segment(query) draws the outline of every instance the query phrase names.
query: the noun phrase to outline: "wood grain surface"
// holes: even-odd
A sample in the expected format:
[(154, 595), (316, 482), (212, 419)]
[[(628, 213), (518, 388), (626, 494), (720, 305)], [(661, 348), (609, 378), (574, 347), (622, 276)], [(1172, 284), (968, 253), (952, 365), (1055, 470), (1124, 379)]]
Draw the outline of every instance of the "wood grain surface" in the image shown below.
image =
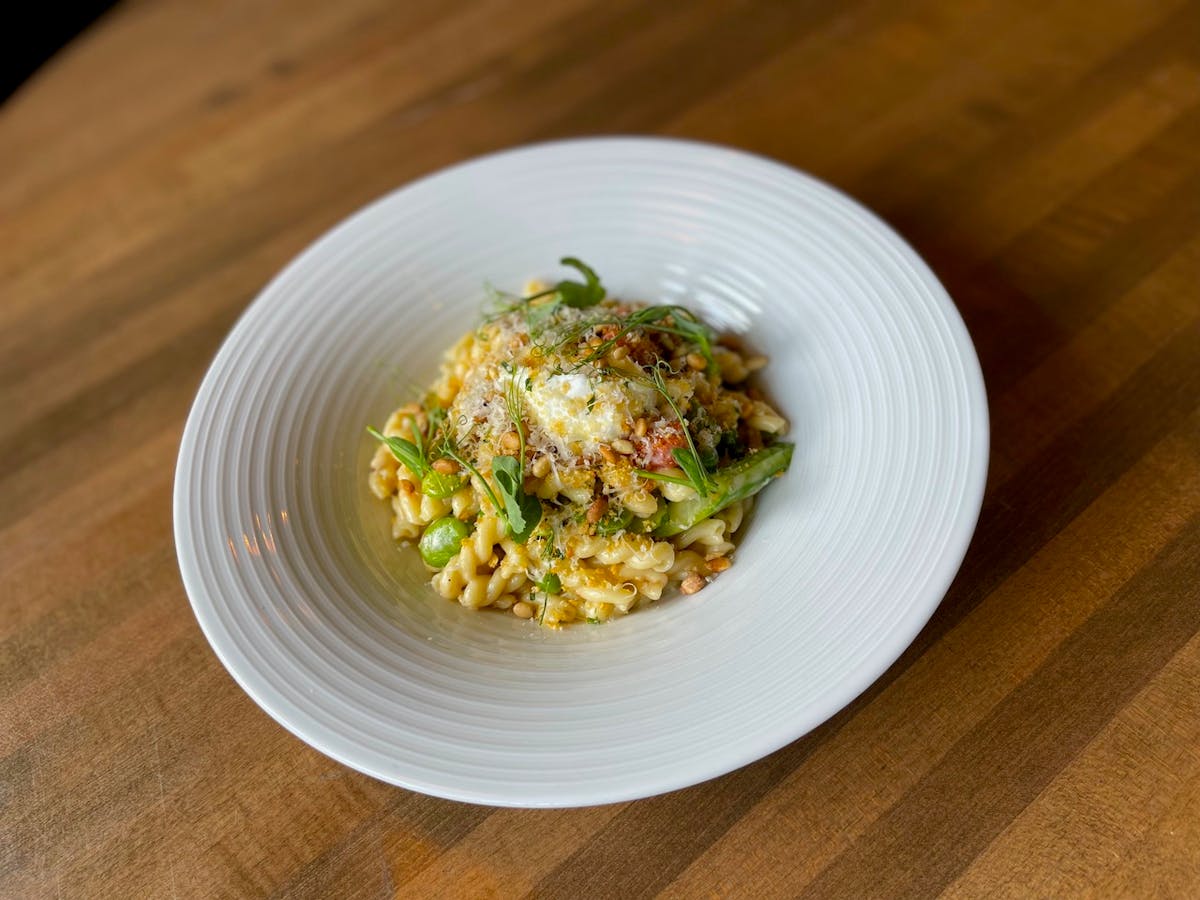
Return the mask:
[[(967, 0), (638, 3), (621, 0), (194, 2), (122, 2), (55, 59), (0, 110), (0, 897), (114, 897), (1193, 897), (1200, 896), (1200, 5), (1174, 0)], [(569, 811), (496, 810), (424, 797), (362, 777), (307, 748), (259, 710), (221, 668), (192, 617), (176, 566), (170, 510), (174, 460), (190, 401), (222, 338), (264, 282), (303, 246), (362, 203), (412, 178), (484, 151), (560, 136), (614, 132), (680, 135), (738, 145), (811, 171), (879, 210), (929, 261), (958, 303), (979, 350), (991, 402), (993, 446), (988, 492), (974, 543), (946, 600), (912, 647), (865, 695), (813, 733), (753, 765), (692, 789), (633, 803)]]

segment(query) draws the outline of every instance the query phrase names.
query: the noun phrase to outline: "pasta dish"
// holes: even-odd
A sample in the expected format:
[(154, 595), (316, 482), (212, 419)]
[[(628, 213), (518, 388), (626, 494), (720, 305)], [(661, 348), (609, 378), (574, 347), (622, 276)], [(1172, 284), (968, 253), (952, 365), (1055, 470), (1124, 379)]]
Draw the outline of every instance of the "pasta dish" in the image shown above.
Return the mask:
[(734, 535), (743, 524), (755, 494), (789, 467), (793, 445), (776, 441), (788, 425), (747, 379), (768, 362), (714, 331), (685, 306), (640, 304), (609, 298), (596, 273), (578, 259), (563, 259), (582, 279), (530, 285), (522, 297), (493, 291), (481, 325), (461, 338), (445, 355), (440, 375), (422, 400), (399, 406), (384, 424), (371, 465), (368, 484), (375, 495), (391, 504), (393, 537), (416, 544), (438, 594), (473, 609), (494, 608), (547, 626), (603, 622), (661, 598), (670, 587), (692, 595), (730, 567)]

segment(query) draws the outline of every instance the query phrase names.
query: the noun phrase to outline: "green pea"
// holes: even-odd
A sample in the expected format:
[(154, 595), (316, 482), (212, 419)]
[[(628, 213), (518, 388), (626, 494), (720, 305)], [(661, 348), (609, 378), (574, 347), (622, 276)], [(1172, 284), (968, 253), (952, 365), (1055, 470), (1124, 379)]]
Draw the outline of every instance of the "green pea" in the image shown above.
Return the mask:
[(435, 471), (429, 471), (422, 480), (422, 493), (432, 498), (441, 499), (448, 498), (463, 486), (465, 480), (460, 474), (445, 474)]
[(458, 553), (462, 542), (469, 534), (468, 525), (451, 515), (436, 520), (426, 527), (418, 545), (421, 556), (428, 565), (435, 568), (442, 568)]

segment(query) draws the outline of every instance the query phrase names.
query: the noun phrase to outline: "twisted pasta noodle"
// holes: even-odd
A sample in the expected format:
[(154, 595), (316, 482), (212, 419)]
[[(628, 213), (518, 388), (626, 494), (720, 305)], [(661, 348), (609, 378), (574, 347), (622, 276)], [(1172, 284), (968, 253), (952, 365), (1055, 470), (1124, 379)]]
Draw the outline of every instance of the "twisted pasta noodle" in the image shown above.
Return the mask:
[(658, 502), (651, 492), (644, 489), (638, 489), (633, 491), (623, 492), (618, 495), (622, 505), (634, 515), (641, 518), (651, 518), (658, 510)]
[(595, 570), (578, 570), (562, 577), (562, 583), (568, 592), (587, 602), (609, 604), (624, 613), (628, 612), (638, 597), (638, 587), (630, 581), (618, 582), (604, 578)]
[(620, 505), (637, 517), (648, 518), (657, 513), (658, 503), (651, 490), (646, 489), (642, 480), (629, 465), (606, 462), (599, 469), (599, 479), (607, 487), (606, 493), (617, 499)]
[(717, 513), (715, 517), (725, 521), (727, 525), (724, 537), (729, 538), (740, 528), (753, 502), (752, 498), (734, 502), (724, 509)]
[(768, 361), (766, 357), (760, 355), (746, 356), (732, 349), (718, 345), (712, 348), (713, 359), (721, 373), (722, 380), (729, 384), (738, 384), (744, 381), (754, 372), (766, 365)]
[[(659, 600), (669, 581), (668, 570), (658, 571), (636, 568), (629, 565), (622, 565), (617, 568), (617, 574), (623, 581), (634, 585), (639, 593), (650, 600)], [(674, 553), (672, 552), (671, 561), (674, 562)]]
[(591, 499), (595, 477), (592, 472), (582, 469), (566, 470), (553, 466), (544, 478), (537, 480), (534, 492), (539, 498), (551, 500), (561, 495), (576, 503), (588, 503)]
[(462, 520), (466, 520), (480, 511), (479, 496), (469, 483), (450, 497), (451, 510), (454, 516)]
[(411, 540), (417, 538), (428, 524), (448, 514), (452, 506), (447, 500), (428, 497), (420, 492), (409, 482), (403, 482), (409, 486), (398, 491), (391, 501), (395, 516), (393, 524), (393, 536), (397, 539)]
[[(697, 495), (695, 490), (689, 485), (664, 482), (659, 486), (665, 499), (672, 502), (677, 502), (695, 499)], [(683, 470), (676, 468), (664, 470), (663, 474), (678, 478), (685, 478)]]
[(668, 573), (669, 577), (674, 580), (679, 579), (693, 572), (697, 573), (706, 574), (709, 570), (704, 557), (695, 551), (689, 550), (681, 550), (676, 553), (675, 561)]
[(618, 538), (600, 539), (599, 544), (591, 555), (599, 564), (613, 566), (623, 565), (635, 570), (646, 571), (665, 572), (669, 570), (674, 561), (675, 549), (668, 541), (656, 541), (646, 536), (627, 535)]
[(461, 338), (444, 356), (441, 368), (441, 376), (433, 387), (433, 393), (444, 408), (450, 405), (459, 392), (475, 364), (479, 363), (475, 333), (471, 332)]
[[(419, 479), (393, 455), (385, 445), (379, 444), (372, 458), (369, 485), (373, 493), (381, 499), (387, 499), (400, 490), (400, 481), (406, 481), (414, 485), (419, 484)], [(419, 427), (427, 422), (427, 417), (417, 404), (407, 404), (393, 411), (386, 422), (383, 433), (387, 436), (401, 437), (407, 440), (413, 439), (412, 425), (415, 421)]]
[(786, 420), (777, 413), (774, 409), (764, 402), (760, 401), (754, 401), (752, 414), (748, 416), (746, 421), (751, 427), (772, 435), (781, 434), (786, 430), (787, 424)]
[(428, 423), (428, 416), (417, 403), (410, 403), (402, 406), (393, 411), (385, 424), (383, 432), (386, 436), (401, 437), (410, 441), (414, 438), (412, 426), (415, 421), (418, 428), (424, 429)]
[(711, 517), (703, 520), (685, 531), (675, 538), (678, 546), (682, 548), (696, 546), (704, 549), (706, 558), (711, 558), (717, 556), (723, 556), (732, 551), (734, 545), (724, 537), (730, 524), (720, 517)]
[(397, 477), (399, 462), (386, 446), (379, 444), (371, 460), (371, 470), (368, 483), (371, 490), (379, 499), (385, 500), (391, 497), (398, 488), (398, 481)]
[(448, 599), (456, 599), (464, 606), (477, 609), (491, 605), (507, 594), (515, 594), (527, 581), (524, 567), (525, 563), (520, 554), (506, 554), (501, 559), (495, 550), (500, 540), (499, 523), (493, 516), (479, 517), (475, 532), (462, 542), (460, 550), (432, 579), (432, 584), (439, 594)]

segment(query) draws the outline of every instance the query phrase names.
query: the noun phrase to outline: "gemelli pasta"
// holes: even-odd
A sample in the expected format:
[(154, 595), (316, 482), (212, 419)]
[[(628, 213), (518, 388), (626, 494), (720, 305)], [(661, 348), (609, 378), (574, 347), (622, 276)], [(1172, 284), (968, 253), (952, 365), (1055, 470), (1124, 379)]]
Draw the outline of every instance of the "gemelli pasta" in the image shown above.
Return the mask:
[(563, 259), (583, 277), (549, 286), (530, 285), (523, 297), (494, 292), (480, 326), (464, 336), (446, 353), (440, 375), (422, 400), (398, 407), (374, 436), (380, 441), (371, 463), (369, 487), (391, 506), (393, 538), (416, 543), (437, 594), (470, 608), (503, 610), (546, 626), (603, 622), (659, 599), (674, 585), (693, 595), (731, 565), (734, 540), (755, 494), (787, 469), (793, 446), (778, 441), (788, 424), (747, 381), (767, 360), (738, 350), (685, 307), (637, 304), (609, 298), (596, 274), (578, 259)]

